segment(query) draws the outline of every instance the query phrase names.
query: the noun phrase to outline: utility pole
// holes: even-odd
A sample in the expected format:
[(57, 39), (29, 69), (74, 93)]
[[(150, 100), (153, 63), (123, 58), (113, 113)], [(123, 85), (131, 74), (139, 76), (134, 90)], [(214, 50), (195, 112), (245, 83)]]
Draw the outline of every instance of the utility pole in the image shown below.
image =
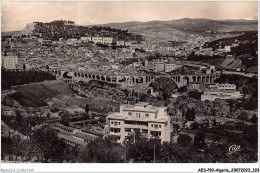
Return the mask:
[(135, 129), (134, 131), (134, 145), (135, 143)]
[(155, 162), (155, 143), (154, 145), (154, 164)]
[(127, 150), (127, 143), (125, 138), (125, 152), (124, 163), (126, 163)]

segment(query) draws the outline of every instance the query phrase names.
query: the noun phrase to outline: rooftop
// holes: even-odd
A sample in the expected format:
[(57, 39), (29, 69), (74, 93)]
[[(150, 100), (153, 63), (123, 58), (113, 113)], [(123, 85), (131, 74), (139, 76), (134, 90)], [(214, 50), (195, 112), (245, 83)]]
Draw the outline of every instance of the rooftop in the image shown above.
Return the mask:
[(82, 146), (86, 145), (85, 144), (85, 142), (81, 141), (76, 139), (71, 136), (66, 135), (59, 133), (57, 133), (57, 136), (60, 138), (62, 138), (69, 141), (73, 142)]
[(57, 126), (64, 129), (73, 131), (74, 130), (76, 129), (71, 127), (65, 126), (62, 124), (56, 123), (58, 124), (54, 124)]
[(151, 105), (149, 105), (149, 103), (144, 102), (140, 102), (134, 105), (123, 105), (123, 111), (138, 111), (153, 112), (158, 112), (159, 108), (167, 109), (166, 108), (168, 107), (155, 107)]
[(124, 118), (126, 117), (121, 114), (117, 112), (115, 112), (111, 113), (109, 116), (108, 114), (108, 118), (119, 119), (123, 119), (121, 120), (126, 119)]
[(102, 137), (103, 136), (102, 132), (95, 131), (87, 128), (86, 127), (82, 127), (84, 128), (81, 128), (81, 131), (85, 133), (90, 134), (92, 136), (99, 137), (97, 136)]
[(85, 140), (92, 141), (96, 139), (98, 137), (94, 137), (93, 135), (88, 135), (84, 133), (80, 132), (76, 132), (73, 136), (84, 139)]

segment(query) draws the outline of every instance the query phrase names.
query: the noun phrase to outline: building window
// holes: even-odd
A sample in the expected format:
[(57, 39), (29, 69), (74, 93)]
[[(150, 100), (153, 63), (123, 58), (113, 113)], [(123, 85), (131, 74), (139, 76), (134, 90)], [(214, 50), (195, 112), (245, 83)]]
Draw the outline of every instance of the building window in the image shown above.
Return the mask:
[(126, 132), (131, 132), (131, 129), (130, 128), (126, 128), (125, 131)]
[(145, 117), (148, 118), (149, 118), (149, 114), (145, 114)]
[(128, 115), (131, 116), (132, 116), (132, 112), (128, 112)]
[(136, 118), (140, 118), (140, 113), (136, 113)]
[(151, 127), (153, 127), (153, 124), (151, 124)]
[(120, 125), (120, 122), (117, 123)]
[(143, 129), (142, 132), (143, 133), (147, 134), (148, 132), (148, 130), (147, 129)]
[(158, 129), (158, 125), (155, 125), (155, 129)]
[(113, 121), (111, 121), (111, 124), (113, 124)]
[(161, 125), (159, 125), (159, 128), (161, 128)]

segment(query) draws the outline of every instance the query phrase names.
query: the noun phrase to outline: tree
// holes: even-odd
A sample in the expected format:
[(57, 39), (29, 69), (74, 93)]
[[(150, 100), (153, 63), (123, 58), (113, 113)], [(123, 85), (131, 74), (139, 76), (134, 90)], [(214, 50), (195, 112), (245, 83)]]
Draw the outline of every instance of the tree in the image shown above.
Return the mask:
[(199, 129), (199, 125), (200, 126), (198, 122), (196, 122), (196, 121), (191, 124), (192, 129)]
[(255, 114), (254, 114), (251, 119), (252, 124), (253, 123), (257, 123), (257, 118)]
[(50, 113), (48, 112), (46, 116), (48, 118), (50, 118)]
[(16, 121), (20, 126), (22, 122), (22, 116), (19, 110), (16, 110)]
[(23, 69), (25, 70), (26, 69), (26, 65), (24, 63), (23, 65)]
[(83, 117), (84, 115), (85, 119), (89, 120), (87, 119), (90, 119), (90, 115), (87, 113), (83, 113)]
[(155, 160), (157, 163), (156, 159), (161, 157), (159, 156), (158, 156), (161, 151), (161, 142), (160, 144), (159, 140), (153, 139), (148, 139), (140, 134), (137, 133), (135, 136), (135, 140), (133, 140), (133, 136), (134, 137), (133, 135), (130, 140), (127, 144), (128, 145), (127, 156), (128, 159), (132, 159), (135, 162), (145, 162), (147, 163), (152, 162), (154, 161), (154, 157), (155, 155)]
[(68, 116), (70, 116), (66, 113), (63, 113), (62, 117), (61, 115), (61, 124), (65, 125), (66, 126), (70, 125), (67, 123), (69, 123)]
[(195, 109), (193, 108), (188, 107), (188, 108), (185, 115), (186, 120), (191, 121), (193, 121), (195, 118)]
[(177, 144), (183, 147), (186, 147), (190, 145), (192, 141), (192, 138), (188, 135), (184, 134), (180, 134), (177, 140)]
[(58, 162), (62, 161), (63, 157), (62, 158), (65, 147), (66, 149), (66, 144), (62, 141), (58, 139), (57, 134), (51, 129), (47, 127), (43, 127), (39, 129), (38, 129), (33, 133), (31, 141), (32, 141), (34, 151), (38, 156), (41, 162), (45, 162), (49, 160), (52, 162)]
[(159, 91), (159, 93), (162, 99), (164, 100), (166, 106), (167, 101), (171, 98), (173, 92), (177, 87), (176, 83), (172, 80), (166, 77), (159, 77), (161, 78), (156, 78), (152, 84), (151, 82), (150, 86), (154, 88), (154, 90)]
[(90, 105), (86, 104), (85, 109), (85, 113), (87, 113), (88, 115), (89, 111), (89, 106)]
[(118, 163), (123, 162), (124, 149), (121, 145), (117, 144), (112, 136), (109, 136), (104, 139), (100, 138), (98, 138), (95, 140), (89, 143), (83, 152), (87, 155), (84, 155), (80, 154), (81, 156), (81, 160), (83, 160), (85, 162), (105, 163)]
[(208, 163), (223, 163), (230, 162), (227, 157), (228, 153), (227, 151), (227, 147), (230, 147), (225, 145), (226, 144), (221, 144), (212, 142), (208, 148), (207, 147), (204, 154), (205, 162)]
[(183, 86), (179, 88), (178, 91), (179, 92), (187, 92), (187, 87), (185, 86)]
[(12, 139), (9, 137), (7, 137), (1, 136), (1, 157), (4, 157), (6, 155), (12, 155), (13, 152), (12, 149), (14, 145)]
[(215, 128), (216, 124), (216, 119), (214, 117), (213, 121), (213, 125)]
[(46, 65), (46, 68), (49, 73), (49, 65)]
[(195, 135), (194, 140), (194, 141), (193, 145), (196, 150), (203, 150), (205, 147), (206, 146), (204, 134), (203, 132), (199, 132)]
[(244, 111), (243, 111), (238, 115), (238, 119), (243, 120), (244, 121), (248, 119), (248, 116), (246, 112)]

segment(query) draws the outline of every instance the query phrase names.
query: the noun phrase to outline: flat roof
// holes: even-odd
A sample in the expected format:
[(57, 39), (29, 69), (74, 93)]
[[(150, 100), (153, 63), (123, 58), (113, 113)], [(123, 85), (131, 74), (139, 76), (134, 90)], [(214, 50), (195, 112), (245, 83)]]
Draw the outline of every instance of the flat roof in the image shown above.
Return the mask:
[(159, 123), (157, 122), (163, 123), (167, 121), (169, 117), (168, 116), (166, 117), (154, 119), (144, 119), (130, 118), (124, 119), (127, 121), (133, 121), (148, 122), (154, 122)]
[(82, 141), (76, 139), (71, 136), (66, 135), (59, 133), (57, 133), (57, 135), (59, 138), (63, 138), (64, 139), (75, 143), (80, 145), (84, 146), (86, 143)]
[(98, 137), (102, 137), (104, 135), (100, 132), (99, 132), (92, 130), (86, 128), (86, 127), (83, 127), (82, 129), (81, 127), (81, 131), (85, 133), (87, 133), (92, 136)]
[(123, 107), (123, 111), (137, 111), (152, 112), (158, 112), (159, 108), (166, 109), (168, 108), (166, 107), (156, 107), (149, 105), (146, 106), (144, 103), (140, 103), (142, 104), (130, 105), (125, 105), (125, 107)]
[(110, 114), (109, 113), (108, 118), (119, 119), (125, 120), (123, 119), (125, 119), (125, 115), (124, 117), (121, 113), (115, 112)]
[(75, 128), (66, 126), (62, 124), (58, 123), (54, 125), (57, 126), (58, 126), (67, 130), (73, 130), (71, 131), (75, 130)]
[(77, 132), (72, 136), (74, 136), (84, 139), (92, 141), (98, 137), (91, 136), (93, 135), (88, 135), (81, 132)]

